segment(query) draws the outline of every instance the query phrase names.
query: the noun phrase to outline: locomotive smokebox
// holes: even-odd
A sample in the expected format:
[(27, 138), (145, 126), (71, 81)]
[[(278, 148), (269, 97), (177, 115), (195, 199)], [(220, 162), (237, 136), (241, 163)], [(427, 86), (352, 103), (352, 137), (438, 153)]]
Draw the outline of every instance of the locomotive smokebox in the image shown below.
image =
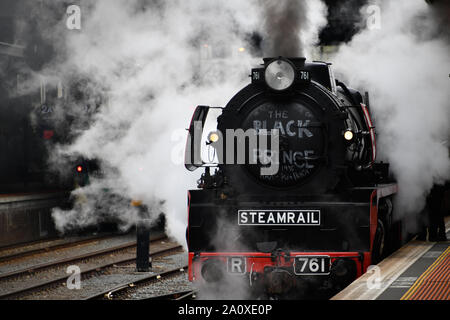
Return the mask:
[(203, 264), (201, 270), (201, 274), (204, 280), (211, 283), (215, 283), (218, 282), (224, 278), (225, 272), (223, 265), (220, 261), (213, 259), (207, 259)]

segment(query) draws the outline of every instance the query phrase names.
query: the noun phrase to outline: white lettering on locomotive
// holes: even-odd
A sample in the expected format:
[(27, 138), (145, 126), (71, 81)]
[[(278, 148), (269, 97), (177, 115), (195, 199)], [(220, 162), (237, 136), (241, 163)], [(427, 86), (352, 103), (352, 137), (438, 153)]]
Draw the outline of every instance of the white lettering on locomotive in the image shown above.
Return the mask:
[(241, 257), (229, 257), (228, 260), (228, 271), (229, 273), (238, 274), (244, 274), (246, 271), (246, 262), (245, 258)]
[(277, 211), (263, 210), (259, 211), (245, 210), (238, 210), (238, 224), (241, 225), (320, 225), (320, 210), (303, 210), (281, 211)]
[[(310, 120), (291, 120), (286, 123), (278, 120), (274, 122), (273, 129), (279, 130), (281, 135), (287, 135), (291, 137), (298, 136), (299, 139), (306, 138), (312, 138), (314, 135), (308, 128), (311, 122)], [(267, 130), (267, 120), (253, 120), (253, 128), (258, 134), (262, 129)]]

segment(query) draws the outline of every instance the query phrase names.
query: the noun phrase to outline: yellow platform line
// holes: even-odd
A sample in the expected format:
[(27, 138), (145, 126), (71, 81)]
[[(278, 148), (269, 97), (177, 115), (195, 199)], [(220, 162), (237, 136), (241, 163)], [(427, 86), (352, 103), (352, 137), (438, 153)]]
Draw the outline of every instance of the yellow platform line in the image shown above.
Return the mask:
[[(404, 272), (435, 245), (435, 242), (428, 242), (413, 240), (379, 263), (380, 272), (379, 287), (373, 286), (369, 289), (368, 283), (373, 279), (374, 275), (373, 273), (366, 273), (356, 280), (346, 288), (330, 299), (333, 300), (375, 300)], [(445, 218), (446, 234), (450, 229), (450, 215)]]
[(404, 294), (400, 300), (407, 300), (420, 288), (424, 281), (430, 273), (434, 272), (433, 271), (440, 263), (450, 252), (450, 245), (436, 260), (416, 281), (410, 289)]

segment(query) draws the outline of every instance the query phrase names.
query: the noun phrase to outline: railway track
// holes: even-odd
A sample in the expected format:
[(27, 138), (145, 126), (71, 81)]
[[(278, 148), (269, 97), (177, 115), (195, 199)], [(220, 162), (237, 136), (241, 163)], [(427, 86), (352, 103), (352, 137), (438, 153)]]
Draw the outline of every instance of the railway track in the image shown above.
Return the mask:
[[(9, 286), (12, 289), (0, 293), (0, 299), (12, 299), (44, 290), (49, 290), (54, 286), (61, 284), (65, 286), (68, 276), (64, 271), (66, 266), (76, 264), (83, 265), (80, 268), (80, 277), (84, 279), (91, 277), (110, 268), (116, 267), (122, 264), (131, 263), (135, 261), (135, 253), (136, 241), (95, 251), (84, 254), (49, 262), (2, 274), (0, 274), (0, 288)], [(157, 247), (149, 253), (152, 258), (180, 250), (182, 247), (177, 244), (166, 243), (160, 240), (165, 239), (161, 236), (151, 241), (151, 247)], [(40, 277), (40, 281), (31, 281), (29, 285), (26, 280), (35, 278)], [(24, 285), (15, 286), (15, 280)], [(160, 246), (154, 244), (160, 241)], [(99, 259), (99, 261), (94, 260)]]
[[(155, 274), (150, 275), (141, 279), (123, 284), (112, 289), (100, 292), (97, 294), (88, 297), (84, 300), (92, 300), (101, 299), (110, 300), (119, 299), (126, 295), (131, 291), (139, 289), (141, 287), (150, 285), (156, 281), (158, 281), (164, 278), (174, 276), (178, 274), (183, 273), (187, 270), (188, 266), (186, 265), (181, 268), (173, 268), (163, 272)], [(183, 291), (179, 292), (179, 296), (187, 296), (188, 293), (194, 291)], [(140, 300), (154, 299), (158, 299), (158, 296), (154, 297)], [(178, 293), (174, 293), (173, 294), (169, 294), (166, 296), (174, 296)], [(159, 296), (163, 299), (166, 295)]]
[(0, 246), (0, 255), (2, 255), (2, 252), (12, 250), (19, 249), (23, 247), (37, 245), (42, 243), (54, 241), (59, 238), (55, 237), (50, 237), (50, 238), (35, 240), (30, 241), (21, 243), (11, 244), (3, 246)]
[[(47, 239), (43, 241), (35, 241), (28, 243), (8, 247), (0, 248), (0, 263), (4, 262), (8, 262), (12, 260), (23, 258), (34, 255), (51, 251), (65, 249), (69, 249), (72, 247), (86, 244), (101, 240), (104, 240), (115, 237), (115, 235), (107, 234), (102, 235), (98, 235), (77, 240), (77, 239), (69, 241), (61, 241), (61, 239)], [(20, 250), (27, 247), (32, 247), (27, 250)], [(33, 248), (33, 246), (38, 246), (37, 248)]]
[[(136, 241), (130, 241), (130, 242), (100, 250), (95, 251), (67, 258), (60, 259), (55, 261), (35, 265), (18, 270), (13, 271), (0, 274), (0, 280), (1, 280), (26, 274), (53, 267), (64, 264), (74, 263), (81, 260), (92, 258), (102, 255), (113, 253), (118, 251), (136, 247)], [(157, 241), (165, 238), (165, 236), (160, 236), (152, 240)]]

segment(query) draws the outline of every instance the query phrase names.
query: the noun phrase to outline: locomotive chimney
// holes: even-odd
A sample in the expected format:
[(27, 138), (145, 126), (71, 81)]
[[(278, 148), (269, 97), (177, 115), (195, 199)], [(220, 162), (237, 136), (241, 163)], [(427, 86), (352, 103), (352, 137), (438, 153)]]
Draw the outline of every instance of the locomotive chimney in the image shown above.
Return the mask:
[[(304, 57), (285, 57), (295, 65), (295, 67), (300, 69), (304, 67), (305, 65), (306, 58)], [(263, 58), (264, 63), (264, 67), (265, 65), (267, 67), (268, 64), (275, 59), (279, 58), (281, 57), (270, 57), (266, 58)]]

